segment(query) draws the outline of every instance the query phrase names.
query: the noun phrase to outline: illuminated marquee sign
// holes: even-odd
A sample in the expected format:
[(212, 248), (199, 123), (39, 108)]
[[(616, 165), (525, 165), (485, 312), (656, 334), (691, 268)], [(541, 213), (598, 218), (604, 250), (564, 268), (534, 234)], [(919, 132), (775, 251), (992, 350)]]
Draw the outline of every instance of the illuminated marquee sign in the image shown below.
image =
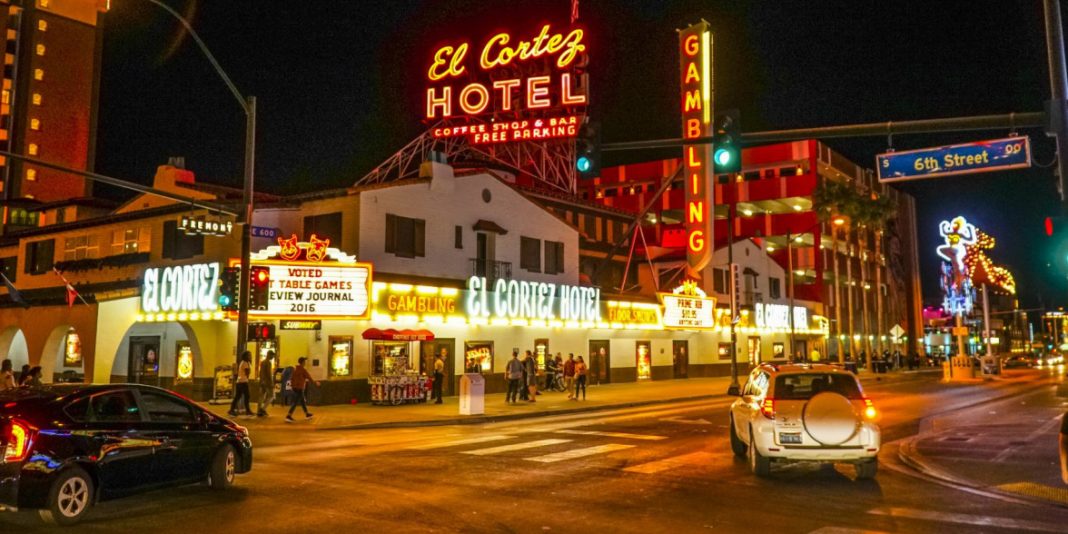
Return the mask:
[(523, 319), (598, 322), (602, 321), (601, 310), (600, 289), (559, 284), (498, 279), (491, 289), (485, 277), (472, 276), (468, 281), (468, 293), (466, 297), (466, 311), (469, 316), (504, 319)]
[[(679, 35), (681, 58), (681, 101), (683, 133), (683, 139), (693, 139), (712, 135), (711, 119), (713, 110), (712, 76), (712, 42), (708, 23), (703, 21), (681, 31)], [(692, 274), (703, 270), (712, 257), (713, 233), (712, 206), (714, 199), (713, 190), (712, 144), (684, 145), (683, 163), (685, 172), (685, 200), (684, 227), (686, 231), (687, 262)]]
[[(790, 319), (791, 307), (787, 305), (755, 303), (754, 310), (756, 317), (756, 326), (759, 328), (786, 329), (790, 329)], [(799, 330), (808, 329), (809, 325), (807, 308), (795, 306), (792, 310), (795, 329)]]
[[(249, 316), (259, 319), (280, 318), (345, 319), (366, 319), (370, 317), (369, 297), (371, 284), (372, 268), (370, 264), (357, 262), (355, 257), (329, 246), (329, 239), (320, 239), (313, 235), (308, 242), (298, 242), (296, 236), (278, 239), (279, 245), (268, 247), (252, 256), (252, 266), (268, 266), (269, 287), (267, 308), (263, 310), (249, 310)], [(231, 260), (231, 264), (236, 264), (238, 260)]]
[(149, 268), (145, 270), (141, 293), (141, 310), (145, 313), (198, 312), (215, 312), (218, 308), (217, 293), (220, 271), (219, 262), (201, 264), (187, 265), (160, 268)]
[[(575, 137), (582, 120), (576, 110), (588, 103), (585, 76), (575, 72), (577, 66), (584, 66), (587, 57), (583, 30), (576, 28), (560, 32), (545, 23), (535, 35), (495, 34), (477, 48), (468, 42), (441, 46), (432, 55), (427, 74), (425, 119), (435, 120), (503, 113), (510, 118), (483, 123), (473, 122), (433, 128), (434, 138), (463, 136), (475, 144), (479, 144)], [(533, 112), (548, 112), (535, 118), (523, 116)]]
[(182, 216), (179, 221), (177, 228), (188, 235), (228, 236), (232, 234), (233, 225), (232, 221), (211, 220), (204, 217)]
[(715, 310), (716, 298), (711, 298), (692, 281), (687, 281), (670, 293), (659, 293), (658, 295), (663, 305), (663, 328), (686, 329), (715, 329), (717, 325)]

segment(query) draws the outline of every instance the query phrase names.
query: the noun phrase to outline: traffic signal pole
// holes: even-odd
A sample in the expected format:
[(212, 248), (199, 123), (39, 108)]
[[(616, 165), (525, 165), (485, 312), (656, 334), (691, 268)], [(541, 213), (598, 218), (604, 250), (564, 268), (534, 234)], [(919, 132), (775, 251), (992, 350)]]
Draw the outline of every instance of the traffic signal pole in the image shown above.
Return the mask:
[(1068, 93), (1068, 72), (1066, 66), (1063, 32), (1059, 0), (1045, 0), (1044, 5), (1047, 48), (1051, 94), (1051, 99), (1047, 104), (1047, 112), (1049, 116), (1047, 134), (1055, 135), (1057, 147), (1057, 163), (1058, 183), (1063, 207), (1061, 211), (1068, 211), (1066, 179), (1068, 181), (1068, 130), (1065, 98)]

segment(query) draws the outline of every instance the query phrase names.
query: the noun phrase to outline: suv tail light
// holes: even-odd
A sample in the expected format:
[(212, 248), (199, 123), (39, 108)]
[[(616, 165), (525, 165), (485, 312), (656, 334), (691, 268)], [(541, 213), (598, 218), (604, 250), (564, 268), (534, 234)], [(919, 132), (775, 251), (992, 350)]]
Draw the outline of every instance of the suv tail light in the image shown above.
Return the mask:
[(760, 407), (760, 411), (763, 416), (769, 419), (774, 419), (775, 411), (775, 399), (770, 397), (764, 400)]
[(3, 459), (5, 463), (10, 462), (17, 462), (24, 461), (28, 456), (32, 444), (34, 429), (26, 423), (16, 420), (12, 420), (8, 426), (5, 437), (6, 444)]
[(873, 404), (872, 400), (868, 398), (862, 398), (865, 405), (864, 412), (864, 416), (868, 419), (874, 419), (877, 417), (878, 413), (876, 409)]

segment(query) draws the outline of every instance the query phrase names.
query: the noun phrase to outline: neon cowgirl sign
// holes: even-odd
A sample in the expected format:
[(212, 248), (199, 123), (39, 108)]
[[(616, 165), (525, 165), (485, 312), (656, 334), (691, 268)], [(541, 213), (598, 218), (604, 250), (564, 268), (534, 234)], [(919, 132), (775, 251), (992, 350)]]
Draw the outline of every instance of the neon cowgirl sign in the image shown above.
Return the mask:
[[(553, 31), (550, 24), (544, 24), (536, 35), (528, 37), (516, 37), (508, 33), (499, 33), (491, 37), (476, 52), (469, 42), (441, 46), (432, 55), (426, 74), (429, 83), (425, 95), (425, 119), (433, 120), (476, 116), (489, 113), (509, 113), (507, 120), (484, 124), (468, 123), (452, 126), (448, 125), (432, 130), (435, 137), (467, 136), (472, 142), (483, 143), (575, 137), (581, 120), (575, 109), (588, 104), (585, 76), (574, 71), (586, 62), (586, 48), (583, 29), (573, 29), (565, 33)], [(532, 118), (523, 117), (522, 112), (549, 111), (560, 108), (561, 113), (551, 116), (547, 114)]]

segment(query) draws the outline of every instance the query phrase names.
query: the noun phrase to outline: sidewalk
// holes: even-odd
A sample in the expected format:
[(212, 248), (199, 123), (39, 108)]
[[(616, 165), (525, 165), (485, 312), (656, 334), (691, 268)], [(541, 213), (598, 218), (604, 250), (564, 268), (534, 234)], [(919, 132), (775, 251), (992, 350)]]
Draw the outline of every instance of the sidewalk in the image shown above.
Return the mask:
[(1053, 393), (1054, 387), (1043, 387), (1049, 394), (1026, 395), (942, 420), (934, 420), (931, 429), (904, 441), (899, 448), (899, 456), (905, 463), (930, 476), (948, 482), (1029, 501), (1068, 507), (1068, 487), (1061, 481), (1057, 443), (1064, 403), (1068, 398), (1068, 390), (1062, 387), (1059, 395)]
[[(409, 404), (397, 406), (378, 406), (369, 404), (308, 406), (315, 417), (309, 421), (304, 421), (302, 412), (298, 409), (295, 414), (296, 424), (312, 427), (317, 430), (368, 429), (486, 423), (668, 403), (717, 398), (727, 399), (726, 391), (730, 381), (729, 377), (669, 380), (589, 386), (586, 401), (568, 401), (566, 393), (543, 392), (535, 403), (506, 404), (504, 393), (489, 394), (485, 398), (484, 415), (466, 416), (459, 414), (458, 397), (444, 397), (444, 404)], [(235, 418), (239, 423), (252, 429), (266, 429), (287, 426), (284, 417), (287, 409), (278, 404), (269, 408), (270, 416), (265, 418), (241, 417)], [(860, 378), (863, 383), (913, 379), (919, 377), (924, 373), (910, 372), (894, 372), (880, 375), (861, 373)], [(225, 417), (229, 406), (202, 403), (203, 407)], [(739, 379), (744, 386), (744, 374)]]

